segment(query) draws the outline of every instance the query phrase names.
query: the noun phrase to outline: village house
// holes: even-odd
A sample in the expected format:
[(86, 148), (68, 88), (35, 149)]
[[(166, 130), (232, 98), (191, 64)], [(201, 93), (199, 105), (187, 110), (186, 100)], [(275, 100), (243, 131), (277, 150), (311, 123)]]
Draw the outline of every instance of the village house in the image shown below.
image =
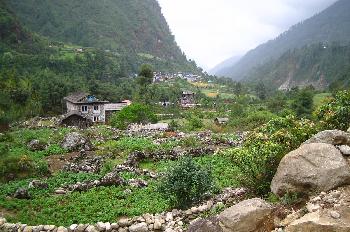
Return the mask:
[(181, 107), (186, 108), (191, 108), (196, 106), (197, 105), (195, 101), (195, 93), (194, 93), (190, 91), (184, 91), (183, 90), (181, 99), (180, 101)]
[(85, 128), (90, 126), (96, 123), (106, 123), (112, 114), (119, 111), (126, 106), (130, 105), (132, 103), (129, 101), (125, 101), (118, 103), (110, 103), (107, 101), (103, 101), (98, 99), (94, 96), (86, 93), (78, 92), (79, 93), (74, 93), (64, 98), (66, 104), (67, 112), (62, 120), (61, 124), (68, 126), (77, 126), (81, 128)]

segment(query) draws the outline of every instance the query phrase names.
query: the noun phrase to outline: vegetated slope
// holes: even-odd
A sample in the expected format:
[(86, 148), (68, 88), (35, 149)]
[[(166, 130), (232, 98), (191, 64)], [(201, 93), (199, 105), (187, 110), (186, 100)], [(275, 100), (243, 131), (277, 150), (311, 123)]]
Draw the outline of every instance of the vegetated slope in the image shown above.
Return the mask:
[(252, 81), (257, 81), (262, 80), (282, 90), (289, 89), (298, 86), (305, 86), (312, 85), (318, 89), (324, 89), (329, 86), (336, 88), (346, 87), (350, 85), (350, 45), (342, 45), (338, 43), (334, 43), (327, 45), (322, 43), (318, 44), (308, 45), (298, 49), (289, 50), (276, 60), (273, 60), (251, 70), (247, 75), (247, 80)]
[(234, 78), (236, 80), (240, 80), (245, 79), (248, 71), (252, 68), (260, 65), (272, 59), (280, 56), (289, 49), (298, 48), (311, 44), (322, 42), (329, 43), (336, 41), (342, 43), (350, 41), (350, 1), (346, 0), (340, 0), (322, 12), (299, 24), (295, 25), (275, 39), (259, 46), (255, 49), (250, 51), (238, 62), (224, 73), (222, 75)]
[[(91, 0), (62, 0), (58, 1), (52, 0), (6, 0), (11, 10), (13, 10), (23, 24), (32, 30), (40, 34), (55, 40), (74, 44), (85, 47), (93, 47), (111, 51), (127, 58), (130, 65), (137, 62), (142, 59), (156, 65), (171, 62), (176, 64), (178, 69), (193, 69), (193, 63), (189, 63), (184, 55), (176, 43), (174, 37), (171, 33), (167, 23), (161, 12), (161, 8), (156, 0), (105, 0), (101, 1)], [(169, 63), (167, 67), (173, 67)]]

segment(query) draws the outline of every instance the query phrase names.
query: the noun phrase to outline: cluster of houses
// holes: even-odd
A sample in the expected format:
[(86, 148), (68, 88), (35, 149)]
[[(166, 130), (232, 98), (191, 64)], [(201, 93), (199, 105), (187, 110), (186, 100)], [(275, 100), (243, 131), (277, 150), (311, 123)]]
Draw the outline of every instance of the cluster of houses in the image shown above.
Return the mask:
[(190, 82), (197, 82), (202, 80), (202, 76), (190, 73), (181, 72), (173, 73), (155, 72), (154, 73), (154, 77), (153, 82), (164, 82), (178, 78), (186, 80)]
[[(108, 101), (101, 100), (92, 95), (86, 93), (80, 92), (76, 92), (78, 93), (73, 93), (66, 97), (64, 99), (66, 105), (67, 113), (63, 117), (61, 124), (68, 126), (76, 126), (82, 128), (86, 128), (94, 124), (101, 123), (107, 123), (110, 119), (113, 114), (122, 110), (123, 108), (132, 104), (132, 102), (128, 100), (123, 101), (115, 103), (111, 103)], [(193, 108), (200, 105), (196, 103), (195, 93), (188, 91), (184, 91), (182, 95), (179, 103), (182, 108)], [(221, 125), (227, 123), (228, 119), (224, 118), (216, 118), (215, 123)]]

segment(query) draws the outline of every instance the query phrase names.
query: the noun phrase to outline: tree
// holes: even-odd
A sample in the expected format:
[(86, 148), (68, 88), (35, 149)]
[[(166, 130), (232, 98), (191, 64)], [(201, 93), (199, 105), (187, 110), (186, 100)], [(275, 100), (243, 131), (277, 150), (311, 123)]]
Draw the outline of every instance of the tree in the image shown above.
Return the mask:
[(291, 106), (299, 118), (304, 117), (308, 117), (308, 119), (311, 115), (313, 106), (313, 95), (311, 91), (307, 89), (300, 90), (296, 97), (293, 101)]
[(149, 106), (137, 103), (134, 103), (124, 108), (118, 113), (116, 113), (112, 116), (111, 121), (111, 125), (119, 129), (126, 129), (130, 124), (135, 123), (153, 123), (157, 122), (157, 119), (154, 113), (150, 108)]
[(140, 71), (138, 75), (138, 84), (143, 87), (148, 85), (152, 83), (153, 81), (153, 76), (154, 78), (153, 71), (153, 67), (151, 65), (147, 64), (143, 64), (140, 69)]
[(255, 89), (256, 91), (256, 93), (259, 98), (259, 99), (264, 100), (266, 99), (267, 95), (267, 91), (265, 86), (263, 82), (261, 82), (263, 81), (259, 82)]

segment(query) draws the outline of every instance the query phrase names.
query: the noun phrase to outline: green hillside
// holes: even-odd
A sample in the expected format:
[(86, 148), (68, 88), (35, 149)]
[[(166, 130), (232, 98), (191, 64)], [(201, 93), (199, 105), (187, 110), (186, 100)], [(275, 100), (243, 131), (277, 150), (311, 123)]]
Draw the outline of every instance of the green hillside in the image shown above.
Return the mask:
[(256, 81), (260, 80), (271, 83), (274, 87), (282, 89), (290, 89), (296, 86), (305, 86), (312, 85), (319, 89), (324, 89), (330, 86), (339, 88), (349, 86), (350, 74), (350, 45), (341, 45), (337, 42), (332, 44), (317, 44), (305, 46), (303, 48), (290, 50), (277, 59), (266, 63), (263, 65), (253, 69), (246, 75), (246, 80), (251, 81)]
[(327, 43), (338, 42), (341, 44), (347, 44), (350, 40), (350, 1), (346, 0), (340, 0), (322, 12), (292, 27), (273, 40), (259, 46), (255, 49), (250, 51), (238, 62), (230, 68), (225, 70), (216, 72), (221, 75), (234, 78), (236, 80), (241, 80), (246, 78), (247, 73), (253, 68), (263, 64), (273, 59), (276, 59), (284, 53), (291, 49), (304, 47), (302, 46), (318, 43)]
[(138, 64), (144, 62), (151, 63), (161, 70), (166, 71), (170, 70), (187, 71), (191, 71), (195, 69), (194, 65), (188, 62), (185, 56), (177, 45), (164, 17), (161, 12), (161, 8), (156, 0), (105, 0), (101, 1), (89, 0), (62, 0), (58, 1), (50, 0), (6, 0), (7, 4), (23, 24), (31, 30), (42, 35), (46, 36), (52, 40), (62, 41), (66, 43), (70, 43), (84, 47), (93, 47), (109, 51), (122, 57), (126, 60), (129, 70), (135, 72)]

